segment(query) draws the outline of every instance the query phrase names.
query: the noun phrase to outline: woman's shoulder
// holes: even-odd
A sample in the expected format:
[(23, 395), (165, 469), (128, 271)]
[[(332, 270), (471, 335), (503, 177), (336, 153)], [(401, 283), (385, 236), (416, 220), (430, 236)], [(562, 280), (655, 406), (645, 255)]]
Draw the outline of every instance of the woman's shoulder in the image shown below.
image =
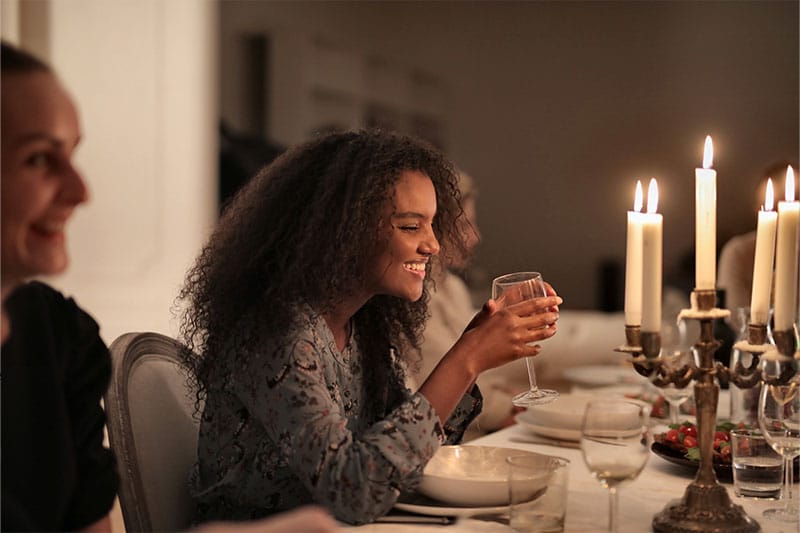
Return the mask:
[(13, 290), (8, 299), (9, 305), (22, 305), (34, 303), (43, 304), (52, 304), (57, 302), (66, 300), (63, 294), (49, 285), (40, 281), (30, 281), (20, 285)]
[[(12, 328), (14, 322), (37, 320), (46, 320), (63, 323), (72, 321), (76, 321), (82, 326), (87, 326), (91, 329), (97, 327), (95, 321), (83, 310), (77, 304), (73, 298), (66, 296), (54, 288), (40, 281), (31, 281), (17, 287), (9, 296), (6, 305), (12, 321)], [(75, 324), (70, 323), (74, 328)]]
[(60, 351), (88, 350), (96, 345), (106, 349), (99, 335), (99, 327), (96, 321), (73, 300), (47, 284), (37, 281), (31, 281), (16, 288), (8, 298), (6, 304), (11, 322), (11, 335), (9, 340), (21, 346), (40, 345), (44, 343)]

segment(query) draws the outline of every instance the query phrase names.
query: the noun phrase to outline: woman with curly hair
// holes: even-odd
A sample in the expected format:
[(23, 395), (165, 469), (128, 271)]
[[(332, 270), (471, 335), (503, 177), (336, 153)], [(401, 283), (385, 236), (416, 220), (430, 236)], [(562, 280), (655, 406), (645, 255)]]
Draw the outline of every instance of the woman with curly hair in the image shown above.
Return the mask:
[(474, 383), (480, 372), (540, 351), (534, 343), (555, 334), (559, 299), (552, 290), (549, 297), (508, 306), (489, 301), (415, 394), (404, 387), (405, 366), (416, 362), (427, 312), (427, 277), (438, 254), (464, 254), (463, 233), (457, 229), (463, 212), (453, 167), (436, 149), (409, 137), (374, 131), (332, 133), (289, 150), (261, 172), (235, 198), (189, 274), (179, 298), (187, 304), (181, 325), (187, 366), (191, 369), (202, 414), (197, 464), (192, 481), (198, 505), (198, 520), (263, 516), (312, 502), (326, 506), (338, 519), (352, 523), (369, 522), (389, 511), (400, 493), (417, 485), (427, 462), (442, 443), (456, 443), (481, 407), (481, 395)]

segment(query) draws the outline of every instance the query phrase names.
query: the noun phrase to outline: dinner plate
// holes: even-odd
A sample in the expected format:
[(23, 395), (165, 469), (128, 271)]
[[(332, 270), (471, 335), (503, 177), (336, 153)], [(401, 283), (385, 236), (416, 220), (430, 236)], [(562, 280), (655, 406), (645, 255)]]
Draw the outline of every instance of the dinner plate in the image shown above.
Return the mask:
[[(685, 467), (687, 471), (696, 472), (699, 467), (699, 461), (688, 459), (680, 452), (668, 446), (658, 442), (653, 442), (651, 449), (653, 453), (671, 463)], [(730, 464), (718, 463), (714, 462), (713, 467), (719, 481), (728, 482), (732, 482), (732, 467)]]
[(476, 507), (467, 507), (455, 506), (441, 502), (417, 493), (401, 495), (394, 507), (400, 510), (419, 514), (435, 516), (443, 516), (466, 517), (488, 514), (495, 514), (508, 512), (508, 505), (498, 506)]
[(563, 371), (562, 376), (566, 380), (578, 385), (593, 387), (623, 384), (636, 384), (647, 378), (639, 375), (632, 367), (612, 365), (589, 365), (568, 368)]
[(526, 410), (524, 417), (527, 422), (537, 426), (557, 428), (571, 430), (580, 430), (586, 406), (594, 397), (592, 394), (563, 394), (557, 401), (546, 404), (529, 406)]
[(581, 434), (580, 429), (565, 428), (545, 426), (536, 423), (527, 411), (522, 411), (515, 416), (516, 421), (532, 432), (543, 436), (561, 440), (575, 441), (579, 441)]

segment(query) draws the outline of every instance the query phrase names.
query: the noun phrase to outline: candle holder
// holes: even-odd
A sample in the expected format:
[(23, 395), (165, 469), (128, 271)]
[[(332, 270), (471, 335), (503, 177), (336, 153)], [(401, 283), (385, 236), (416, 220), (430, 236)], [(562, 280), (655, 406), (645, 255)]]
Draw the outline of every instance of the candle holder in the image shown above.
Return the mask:
[(686, 489), (682, 499), (670, 501), (663, 510), (654, 516), (652, 523), (653, 530), (660, 533), (678, 533), (720, 531), (735, 533), (760, 531), (758, 523), (746, 514), (741, 506), (732, 502), (726, 489), (718, 483), (713, 467), (713, 447), (719, 391), (715, 378), (727, 377), (741, 388), (751, 388), (763, 379), (768, 384), (784, 384), (796, 373), (799, 355), (794, 356), (797, 341), (795, 331), (787, 332), (779, 344), (780, 362), (792, 361), (794, 364), (782, 364), (779, 372), (768, 375), (760, 369), (758, 357), (773, 346), (766, 343), (766, 326), (751, 328), (747, 348), (754, 356), (748, 368), (738, 363), (732, 371), (712, 358), (721, 343), (713, 337), (713, 320), (729, 316), (729, 311), (716, 308), (716, 295), (714, 290), (694, 290), (691, 297), (692, 308), (681, 310), (678, 320), (692, 319), (700, 322), (700, 336), (695, 345), (696, 353), (695, 361), (676, 369), (669, 370), (660, 357), (660, 337), (658, 333), (641, 332), (634, 326), (626, 326), (626, 344), (616, 350), (633, 355), (633, 366), (639, 374), (649, 378), (655, 386), (662, 387), (672, 384), (681, 389), (693, 381), (697, 416), (698, 443), (700, 454), (700, 465), (693, 481)]

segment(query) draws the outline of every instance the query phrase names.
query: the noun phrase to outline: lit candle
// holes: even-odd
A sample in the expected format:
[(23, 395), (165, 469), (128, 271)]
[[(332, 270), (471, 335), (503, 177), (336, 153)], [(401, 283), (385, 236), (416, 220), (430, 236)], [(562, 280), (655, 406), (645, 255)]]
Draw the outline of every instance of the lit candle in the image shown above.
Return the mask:
[(750, 323), (764, 325), (768, 323), (775, 248), (775, 240), (778, 214), (773, 209), (773, 187), (772, 180), (768, 178), (764, 207), (758, 214), (756, 242), (751, 299), (751, 310)]
[(800, 219), (800, 202), (795, 201), (794, 180), (794, 172), (790, 165), (787, 169), (785, 187), (785, 200), (778, 203), (777, 241), (775, 263), (775, 287), (774, 320), (775, 331), (783, 331), (791, 329), (795, 321), (798, 297), (798, 223)]
[(626, 249), (625, 294), (624, 308), (626, 325), (635, 326), (641, 326), (642, 310), (642, 231), (643, 215), (641, 211), (643, 204), (643, 197), (641, 181), (637, 180), (634, 202), (634, 210), (627, 213), (627, 245)]
[(662, 277), (662, 249), (663, 219), (662, 215), (656, 213), (658, 201), (658, 189), (656, 180), (652, 178), (649, 185), (647, 199), (647, 213), (643, 214), (642, 235), (642, 319), (641, 332), (659, 332), (661, 323)]
[(715, 290), (716, 252), (716, 171), (711, 169), (713, 158), (713, 149), (711, 137), (707, 136), (705, 140), (703, 163), (703, 168), (695, 169), (696, 179), (696, 232), (695, 239), (696, 251), (695, 264), (696, 274), (695, 289), (700, 290)]

